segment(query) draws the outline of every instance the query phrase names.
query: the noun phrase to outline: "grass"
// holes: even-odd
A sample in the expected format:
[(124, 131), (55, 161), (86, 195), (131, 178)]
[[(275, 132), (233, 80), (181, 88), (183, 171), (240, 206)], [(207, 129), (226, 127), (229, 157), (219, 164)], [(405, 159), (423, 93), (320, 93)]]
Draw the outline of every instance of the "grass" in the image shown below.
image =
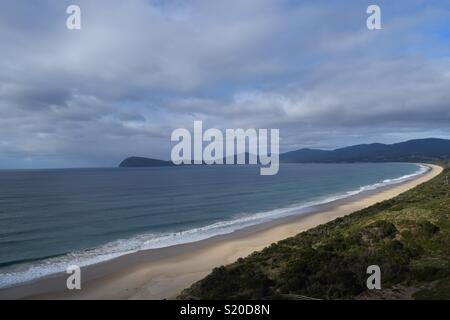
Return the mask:
[[(294, 297), (298, 296), (323, 299), (341, 299), (392, 298), (391, 293), (401, 291), (400, 298), (431, 299), (450, 299), (450, 187), (448, 180), (450, 169), (446, 168), (440, 175), (429, 181), (390, 200), (385, 201), (301, 233), (293, 237), (283, 240), (232, 264), (215, 268), (211, 274), (182, 292), (180, 299), (258, 299)], [(382, 289), (375, 292), (366, 288), (367, 275), (366, 270), (368, 265), (379, 265), (381, 269)]]

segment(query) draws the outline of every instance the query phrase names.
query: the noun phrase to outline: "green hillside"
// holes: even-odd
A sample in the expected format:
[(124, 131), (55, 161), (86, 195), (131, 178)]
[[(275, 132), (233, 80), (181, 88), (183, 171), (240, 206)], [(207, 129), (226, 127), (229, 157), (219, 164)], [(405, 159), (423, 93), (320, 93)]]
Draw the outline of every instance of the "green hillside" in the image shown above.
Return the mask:
[[(439, 176), (393, 199), (382, 202), (347, 216), (317, 227), (272, 245), (230, 265), (217, 268), (204, 279), (196, 283), (190, 288), (183, 291), (179, 298), (210, 299), (246, 299), (307, 297), (325, 299), (405, 298), (428, 299), (442, 298), (450, 299), (450, 187), (449, 183), (450, 169), (446, 168)], [(379, 265), (381, 269), (382, 290), (367, 290), (366, 285), (367, 276), (366, 267), (374, 264)]]

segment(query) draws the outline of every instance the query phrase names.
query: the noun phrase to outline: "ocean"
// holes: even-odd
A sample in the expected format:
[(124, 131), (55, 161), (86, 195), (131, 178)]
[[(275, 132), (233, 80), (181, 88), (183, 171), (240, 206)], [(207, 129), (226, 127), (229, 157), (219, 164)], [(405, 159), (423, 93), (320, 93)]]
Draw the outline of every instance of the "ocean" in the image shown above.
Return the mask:
[(426, 171), (427, 167), (414, 164), (392, 163), (369, 163), (365, 164), (282, 164), (276, 176), (260, 176), (258, 166), (191, 166), (148, 168), (65, 169), (43, 170), (0, 170), (0, 287), (6, 287), (63, 271), (70, 265), (86, 266), (136, 251), (164, 247), (206, 239), (215, 235), (226, 234), (250, 226), (289, 216), (302, 214), (315, 205), (326, 203), (392, 184), (402, 182)]

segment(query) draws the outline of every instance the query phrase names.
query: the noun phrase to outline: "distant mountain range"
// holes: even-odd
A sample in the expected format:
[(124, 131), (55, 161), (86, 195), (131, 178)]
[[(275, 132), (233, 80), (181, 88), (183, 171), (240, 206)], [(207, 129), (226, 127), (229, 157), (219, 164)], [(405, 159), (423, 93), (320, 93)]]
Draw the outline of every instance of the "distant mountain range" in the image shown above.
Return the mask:
[(311, 149), (302, 149), (285, 153), (280, 155), (281, 162), (295, 163), (316, 162), (408, 162), (438, 160), (445, 160), (450, 159), (450, 140), (430, 138), (426, 139), (419, 139), (393, 144), (383, 144), (379, 143), (355, 145), (330, 151)]
[[(378, 143), (357, 145), (331, 150), (322, 150), (305, 148), (280, 154), (280, 162), (285, 163), (331, 163), (366, 162), (421, 162), (441, 160), (450, 160), (450, 140), (431, 138), (427, 139), (417, 139), (399, 143), (391, 144), (384, 144)], [(130, 157), (121, 162), (120, 167), (142, 167), (169, 166), (174, 165), (169, 161), (139, 157)], [(248, 159), (248, 154), (245, 158)]]

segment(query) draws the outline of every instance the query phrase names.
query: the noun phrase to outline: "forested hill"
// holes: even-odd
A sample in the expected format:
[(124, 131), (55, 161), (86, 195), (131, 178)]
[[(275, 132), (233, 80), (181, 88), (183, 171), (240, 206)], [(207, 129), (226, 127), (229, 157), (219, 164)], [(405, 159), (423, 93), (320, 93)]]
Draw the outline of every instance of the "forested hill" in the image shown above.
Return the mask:
[[(426, 139), (420, 139), (392, 144), (383, 144), (379, 143), (356, 145), (333, 150), (303, 149), (288, 152), (280, 154), (280, 162), (289, 163), (329, 163), (352, 162), (429, 162), (446, 160), (450, 160), (450, 140), (431, 138)], [(124, 160), (119, 166), (122, 167), (141, 167), (170, 166), (174, 164), (170, 161), (141, 157), (131, 157)], [(248, 163), (248, 155), (246, 152), (246, 163)]]
[(280, 157), (281, 162), (295, 163), (318, 162), (327, 162), (331, 163), (342, 162), (429, 162), (450, 159), (450, 140), (431, 138), (425, 139), (410, 140), (405, 142), (391, 144), (383, 144), (379, 143), (356, 145), (329, 151), (325, 150), (311, 149), (302, 149), (281, 154)]

